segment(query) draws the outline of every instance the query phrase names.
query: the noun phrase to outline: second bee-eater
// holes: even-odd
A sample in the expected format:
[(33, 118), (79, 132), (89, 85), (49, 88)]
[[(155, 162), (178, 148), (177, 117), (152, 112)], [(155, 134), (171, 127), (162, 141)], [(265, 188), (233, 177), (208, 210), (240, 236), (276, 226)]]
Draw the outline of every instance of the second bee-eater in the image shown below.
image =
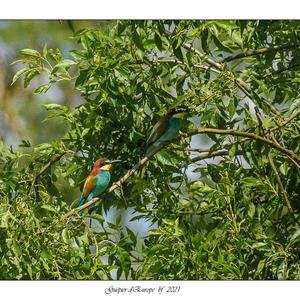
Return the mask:
[(146, 143), (146, 154), (148, 154), (154, 150), (158, 146), (163, 143), (171, 140), (175, 138), (178, 134), (182, 122), (186, 117), (189, 110), (184, 108), (173, 108), (160, 119), (154, 126)]
[(120, 160), (109, 160), (106, 158), (100, 158), (95, 162), (92, 170), (89, 175), (86, 179), (84, 184), (82, 193), (81, 198), (79, 202), (79, 206), (80, 206), (101, 194), (106, 190), (109, 185), (111, 178), (110, 169), (114, 163), (120, 162)]

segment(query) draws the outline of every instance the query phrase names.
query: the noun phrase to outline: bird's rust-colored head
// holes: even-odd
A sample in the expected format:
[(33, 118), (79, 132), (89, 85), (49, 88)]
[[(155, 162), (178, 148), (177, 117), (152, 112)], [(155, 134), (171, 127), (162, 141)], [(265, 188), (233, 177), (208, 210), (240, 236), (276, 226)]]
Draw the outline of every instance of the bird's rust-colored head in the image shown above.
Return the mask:
[(118, 160), (110, 160), (104, 157), (105, 158), (101, 158), (97, 160), (94, 164), (94, 165), (93, 169), (96, 170), (105, 170), (107, 171), (111, 169), (112, 165), (112, 164), (117, 163), (122, 161)]

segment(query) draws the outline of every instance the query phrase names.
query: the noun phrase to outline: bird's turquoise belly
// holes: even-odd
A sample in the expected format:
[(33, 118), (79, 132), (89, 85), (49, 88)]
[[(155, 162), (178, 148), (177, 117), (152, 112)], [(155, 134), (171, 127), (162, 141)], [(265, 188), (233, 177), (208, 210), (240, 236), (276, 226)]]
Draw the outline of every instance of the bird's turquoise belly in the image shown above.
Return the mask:
[(103, 193), (107, 188), (110, 182), (111, 177), (110, 172), (102, 170), (101, 173), (96, 176), (96, 183), (94, 188), (87, 198), (88, 201), (97, 196)]

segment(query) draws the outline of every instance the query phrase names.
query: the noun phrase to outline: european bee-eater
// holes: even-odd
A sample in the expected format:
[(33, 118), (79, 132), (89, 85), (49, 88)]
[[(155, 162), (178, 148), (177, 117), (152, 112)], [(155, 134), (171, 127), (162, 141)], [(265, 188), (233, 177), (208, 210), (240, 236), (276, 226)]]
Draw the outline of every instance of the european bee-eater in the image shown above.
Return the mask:
[(89, 175), (86, 179), (84, 185), (80, 201), (79, 202), (79, 206), (83, 205), (87, 201), (89, 201), (94, 198), (103, 193), (107, 188), (110, 182), (111, 178), (110, 170), (113, 163), (121, 162), (118, 160), (111, 160), (111, 161), (106, 158), (100, 158), (95, 162), (92, 170)]
[(158, 146), (162, 143), (169, 141), (175, 138), (178, 134), (182, 122), (186, 117), (188, 109), (180, 108), (173, 108), (160, 119), (154, 126), (148, 139), (146, 143), (146, 154), (148, 154), (154, 150)]

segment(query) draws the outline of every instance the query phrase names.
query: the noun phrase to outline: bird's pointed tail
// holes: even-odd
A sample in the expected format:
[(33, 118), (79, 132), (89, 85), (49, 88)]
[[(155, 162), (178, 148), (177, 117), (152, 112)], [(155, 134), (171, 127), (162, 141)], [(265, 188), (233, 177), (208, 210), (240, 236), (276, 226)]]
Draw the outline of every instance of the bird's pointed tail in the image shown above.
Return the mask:
[(86, 199), (87, 198), (82, 197), (79, 202), (79, 205), (77, 206), (82, 206), (84, 203)]

